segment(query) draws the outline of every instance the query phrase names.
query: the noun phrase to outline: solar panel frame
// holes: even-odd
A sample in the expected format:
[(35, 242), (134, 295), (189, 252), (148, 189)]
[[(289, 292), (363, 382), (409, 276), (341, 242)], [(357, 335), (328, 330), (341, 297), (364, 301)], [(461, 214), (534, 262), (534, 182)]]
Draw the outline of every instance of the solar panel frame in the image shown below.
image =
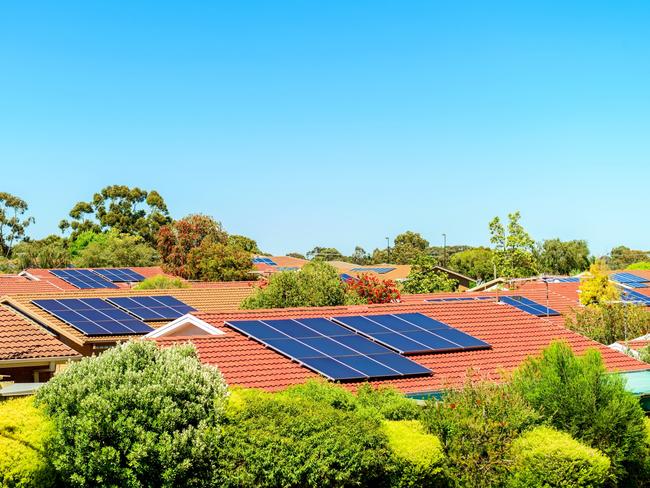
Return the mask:
[(162, 321), (173, 320), (197, 310), (171, 295), (152, 295), (147, 296), (110, 297), (105, 300), (119, 308), (142, 320), (151, 321)]
[(32, 303), (43, 310), (66, 323), (87, 336), (126, 335), (139, 335), (148, 333), (155, 330), (146, 324), (102, 299), (53, 299), (33, 300)]
[(144, 281), (145, 277), (129, 268), (94, 268), (90, 270), (103, 278), (114, 283), (124, 282), (122, 283), (136, 282)]
[[(431, 370), (404, 358), (407, 362), (401, 362), (392, 356), (398, 356), (395, 352), (353, 332), (342, 326), (324, 318), (307, 318), (301, 319), (226, 321), (227, 325), (285, 356), (330, 379), (343, 381), (364, 379), (397, 377), (430, 374)], [(390, 358), (394, 367), (387, 366), (380, 360)], [(303, 337), (296, 337), (289, 334), (299, 334)], [(306, 333), (304, 328), (312, 330)], [(401, 365), (403, 370), (396, 366)]]
[(72, 268), (70, 269), (54, 269), (50, 270), (50, 273), (72, 285), (79, 289), (91, 289), (114, 288), (118, 288), (115, 284), (107, 280), (87, 269), (80, 269)]

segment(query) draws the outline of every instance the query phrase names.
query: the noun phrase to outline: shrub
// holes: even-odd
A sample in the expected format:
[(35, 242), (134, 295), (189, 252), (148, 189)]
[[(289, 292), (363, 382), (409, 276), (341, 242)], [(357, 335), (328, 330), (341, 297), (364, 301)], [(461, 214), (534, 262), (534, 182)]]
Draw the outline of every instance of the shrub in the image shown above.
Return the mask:
[(442, 401), (430, 401), (423, 415), (423, 422), (429, 431), (440, 439), (446, 458), (446, 472), (453, 485), (458, 487), (475, 486), (501, 486), (508, 477), (512, 463), (511, 454), (511, 444), (519, 435), (539, 421), (539, 416), (521, 397), (507, 385), (498, 385), (486, 382), (468, 382), (463, 389), (446, 393)]
[(170, 289), (187, 288), (191, 285), (179, 278), (162, 275), (158, 275), (147, 278), (132, 288), (138, 290), (161, 289)]
[(358, 279), (348, 281), (346, 285), (364, 301), (371, 304), (380, 303), (391, 303), (400, 299), (400, 294), (394, 281), (390, 280), (383, 280), (375, 276), (367, 274), (362, 274)]
[(77, 250), (77, 256), (73, 258), (73, 264), (78, 267), (108, 267), (131, 266), (151, 266), (158, 263), (159, 257), (155, 249), (151, 246), (140, 236), (120, 234), (116, 231), (112, 231), (105, 233), (99, 233), (82, 248)]
[(0, 486), (25, 488), (30, 487), (36, 488), (53, 486), (54, 479), (52, 467), (48, 462), (48, 457), (44, 451), (44, 445), (52, 434), (52, 426), (41, 410), (34, 407), (32, 396), (18, 399), (13, 399), (0, 403)]
[(642, 261), (640, 262), (634, 263), (629, 265), (626, 269), (631, 270), (650, 270), (650, 261)]
[(333, 266), (321, 261), (315, 261), (307, 264), (299, 271), (288, 271), (276, 273), (269, 277), (268, 286), (257, 288), (255, 292), (242, 302), (241, 308), (247, 309), (270, 308), (303, 307), (312, 306), (331, 306), (363, 302), (356, 294), (349, 293), (346, 285), (340, 278), (337, 271)]
[(576, 311), (574, 318), (567, 316), (565, 323), (566, 327), (601, 343), (608, 345), (620, 340), (627, 340), (647, 334), (650, 330), (650, 311), (643, 306), (628, 304), (614, 303), (616, 304), (590, 305)]
[(610, 467), (610, 460), (597, 449), (591, 448), (575, 440), (568, 434), (546, 427), (539, 427), (524, 434), (513, 443), (512, 450), (514, 461), (514, 472), (508, 483), (509, 488), (576, 487), (590, 488), (602, 486), (607, 480)]
[(513, 374), (513, 386), (553, 427), (567, 432), (577, 439), (604, 452), (611, 459), (614, 475), (629, 486), (633, 485), (632, 479), (642, 468), (649, 451), (644, 438), (643, 412), (637, 399), (624, 389), (624, 380), (618, 375), (608, 374), (598, 350), (590, 350), (580, 357), (575, 356), (570, 347), (564, 342), (555, 342), (545, 349), (539, 357), (528, 358)]
[(235, 245), (230, 245), (219, 242), (213, 242), (209, 240), (204, 240), (201, 245), (192, 249), (187, 256), (186, 272), (185, 277), (205, 281), (237, 281), (248, 280), (252, 279), (253, 266), (251, 253)]
[(441, 443), (437, 437), (425, 432), (421, 423), (416, 420), (402, 420), (400, 421), (386, 421), (382, 422), (382, 428), (388, 439), (390, 449), (393, 455), (393, 471), (390, 477), (390, 485), (396, 487), (414, 487), (444, 485), (443, 465), (444, 457)]
[(111, 486), (130, 487), (157, 486), (161, 487), (198, 485), (209, 476), (211, 460), (216, 456), (218, 426), (227, 389), (217, 369), (200, 365), (193, 347), (188, 345), (159, 350), (153, 342), (139, 341), (116, 346), (97, 357), (87, 358), (71, 365), (40, 389), (37, 395), (38, 403), (44, 405), (54, 422), (55, 433), (48, 449), (55, 467), (68, 486)]
[(215, 458), (216, 470), (210, 486), (237, 487), (279, 486), (290, 487), (373, 486), (385, 479), (391, 458), (386, 439), (381, 430), (381, 422), (375, 418), (356, 411), (337, 410), (324, 402), (317, 402), (289, 395), (258, 394), (245, 392), (232, 408), (227, 409), (228, 414), (224, 428), (219, 456)]
[(580, 285), (580, 302), (584, 305), (605, 304), (611, 301), (617, 301), (620, 297), (620, 293), (615, 285), (610, 281), (607, 266), (603, 261), (598, 261), (590, 266), (588, 276)]

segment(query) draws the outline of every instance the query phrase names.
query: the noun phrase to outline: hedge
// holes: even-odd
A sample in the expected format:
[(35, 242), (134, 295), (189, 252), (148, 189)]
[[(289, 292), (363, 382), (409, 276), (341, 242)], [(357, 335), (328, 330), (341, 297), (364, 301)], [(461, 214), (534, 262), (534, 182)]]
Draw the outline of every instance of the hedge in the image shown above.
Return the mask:
[(9, 400), (0, 403), (0, 486), (7, 487), (46, 487), (53, 486), (53, 472), (44, 453), (44, 445), (52, 434), (52, 425), (46, 418), (42, 411), (34, 406), (32, 396)]
[(611, 465), (609, 458), (597, 449), (588, 446), (574, 439), (568, 434), (542, 425), (526, 433), (512, 443), (513, 469), (513, 474), (508, 484), (509, 488), (566, 487), (580, 487), (589, 488), (602, 486), (607, 480)]

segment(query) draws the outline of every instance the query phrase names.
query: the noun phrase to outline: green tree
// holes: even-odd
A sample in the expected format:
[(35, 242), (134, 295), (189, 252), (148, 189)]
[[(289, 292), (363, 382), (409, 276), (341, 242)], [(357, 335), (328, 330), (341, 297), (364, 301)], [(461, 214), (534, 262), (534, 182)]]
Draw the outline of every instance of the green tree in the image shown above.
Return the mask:
[(490, 240), (494, 247), (494, 256), (498, 274), (507, 278), (528, 277), (536, 274), (538, 266), (534, 254), (534, 241), (519, 223), (521, 216), (518, 211), (508, 215), (508, 225), (506, 230), (498, 217), (494, 218), (489, 225), (491, 236)]
[(328, 261), (343, 260), (344, 256), (336, 248), (332, 248), (316, 246), (310, 251), (306, 253), (307, 259), (314, 260)]
[(296, 252), (289, 252), (291, 253), (287, 253), (286, 256), (295, 258), (300, 259), (306, 259), (306, 256), (300, 253)]
[(626, 269), (631, 270), (650, 270), (650, 261), (641, 261), (628, 265)]
[(622, 486), (638, 486), (635, 480), (648, 456), (648, 448), (645, 437), (644, 414), (637, 399), (625, 389), (624, 381), (620, 376), (607, 372), (600, 354), (596, 349), (589, 350), (581, 356), (576, 356), (568, 344), (561, 342), (555, 342), (545, 349), (539, 357), (530, 357), (514, 372), (512, 385), (542, 416), (551, 426), (567, 432), (577, 439), (605, 453), (611, 460), (614, 474)]
[(18, 197), (6, 192), (0, 192), (0, 250), (5, 257), (9, 257), (15, 243), (21, 240), (25, 237), (26, 228), (35, 221), (33, 217), (25, 217), (25, 213), (29, 210), (27, 202)]
[(421, 256), (428, 254), (429, 242), (416, 232), (411, 231), (407, 231), (395, 237), (392, 248), (388, 251), (387, 249), (376, 249), (373, 253), (371, 261), (376, 264), (382, 263), (401, 264), (411, 264)]
[(201, 245), (191, 250), (187, 257), (186, 275), (188, 279), (207, 281), (234, 281), (251, 280), (253, 268), (251, 253), (236, 245), (231, 245), (204, 240)]
[(494, 255), (490, 248), (480, 247), (463, 251), (453, 254), (449, 261), (449, 268), (471, 278), (482, 281), (488, 281), (494, 277)]
[(120, 234), (116, 231), (111, 231), (106, 233), (98, 235), (96, 239), (90, 241), (73, 259), (73, 264), (77, 267), (118, 267), (141, 266), (153, 266), (159, 264), (159, 257), (157, 251), (150, 245), (145, 242), (141, 237), (127, 234)]
[(157, 275), (145, 279), (133, 287), (133, 289), (138, 290), (163, 289), (169, 289), (190, 288), (189, 284), (181, 279), (176, 277), (171, 277), (164, 275)]
[(623, 269), (631, 264), (642, 261), (650, 261), (650, 252), (631, 249), (625, 246), (618, 246), (611, 249), (609, 256), (605, 259), (610, 269)]
[(260, 254), (261, 252), (255, 240), (245, 236), (239, 235), (228, 235), (228, 239), (227, 242), (229, 246), (237, 247), (249, 253)]
[(308, 306), (331, 306), (363, 302), (359, 297), (349, 291), (346, 284), (341, 280), (336, 269), (332, 266), (321, 261), (313, 261), (304, 266), (300, 271), (288, 271), (276, 273), (270, 276), (268, 285), (259, 288), (242, 302), (241, 308), (247, 309), (301, 307)]
[(114, 230), (121, 234), (128, 234), (138, 236), (148, 243), (155, 244), (157, 234), (160, 228), (170, 222), (169, 212), (163, 199), (157, 191), (146, 191), (136, 187), (132, 188), (122, 185), (111, 185), (102, 189), (99, 193), (95, 193), (91, 201), (87, 202), (78, 202), (69, 213), (71, 221), (63, 220), (59, 225), (62, 231), (72, 228), (72, 238), (85, 231), (91, 231), (99, 233), (109, 230)]
[(356, 246), (353, 254), (349, 257), (349, 261), (362, 266), (370, 263), (371, 257), (365, 250), (365, 249), (359, 246)]
[(551, 239), (543, 241), (538, 247), (537, 252), (539, 265), (542, 272), (551, 274), (564, 275), (569, 275), (578, 273), (587, 270), (591, 263), (589, 249), (586, 241), (582, 240), (561, 241), (560, 239)]
[(200, 363), (193, 346), (186, 345), (159, 349), (155, 343), (148, 341), (134, 341), (114, 347), (97, 356), (73, 363), (38, 391), (37, 404), (43, 405), (54, 424), (54, 437), (47, 449), (48, 455), (66, 486), (88, 487), (95, 486), (146, 487), (203, 486), (212, 473), (212, 465), (218, 457), (217, 439), (227, 393), (226, 385), (217, 369)]
[(447, 274), (441, 272), (436, 269), (437, 263), (435, 259), (429, 256), (420, 256), (414, 263), (406, 280), (402, 286), (402, 290), (406, 293), (431, 293), (443, 291), (454, 291), (458, 284), (456, 280), (449, 278)]
[(612, 303), (610, 304), (592, 304), (577, 310), (573, 316), (567, 315), (565, 322), (566, 327), (603, 344), (608, 345), (618, 341), (626, 341), (650, 333), (650, 311), (646, 307), (632, 304)]
[(51, 235), (43, 239), (31, 241), (24, 241), (16, 245), (12, 251), (12, 257), (16, 264), (17, 269), (21, 270), (29, 268), (63, 268), (68, 266), (71, 262), (65, 239), (55, 235)]
[(620, 293), (615, 285), (610, 281), (607, 266), (603, 261), (598, 261), (590, 266), (588, 275), (581, 283), (579, 288), (580, 292), (580, 302), (584, 305), (592, 305), (605, 304), (620, 299)]

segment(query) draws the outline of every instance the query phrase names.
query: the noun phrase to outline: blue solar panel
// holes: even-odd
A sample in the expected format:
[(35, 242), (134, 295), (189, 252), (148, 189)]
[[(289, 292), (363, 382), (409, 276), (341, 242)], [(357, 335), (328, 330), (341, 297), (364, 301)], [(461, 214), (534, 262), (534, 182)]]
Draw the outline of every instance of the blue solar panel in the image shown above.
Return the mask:
[(140, 282), (144, 280), (144, 276), (128, 268), (98, 268), (91, 270), (103, 278), (109, 281), (114, 282)]
[(580, 278), (578, 277), (546, 277), (542, 280), (551, 283), (571, 283), (580, 282)]
[(356, 281), (359, 280), (355, 277), (346, 273), (343, 273), (339, 275), (340, 277), (343, 281), (348, 282)]
[(87, 269), (59, 269), (57, 270), (50, 270), (51, 273), (76, 287), (80, 289), (112, 288), (117, 288), (117, 286), (111, 282), (101, 277)]
[(489, 348), (490, 345), (463, 332), (453, 328), (446, 324), (419, 313), (357, 316), (334, 317), (332, 320), (360, 333), (402, 354), (408, 354), (455, 351), (473, 349)]
[(532, 315), (539, 316), (556, 316), (561, 314), (556, 311), (529, 299), (521, 296), (503, 296), (499, 298), (502, 302), (515, 307)]
[(145, 334), (154, 330), (143, 322), (135, 318), (102, 299), (92, 298), (90, 299), (57, 299), (35, 300), (32, 303), (75, 328), (84, 334), (90, 336)]
[(107, 298), (107, 301), (128, 312), (142, 320), (150, 321), (163, 320), (172, 320), (196, 310), (188, 305), (172, 296), (166, 295), (160, 296), (145, 296), (115, 297)]
[(351, 271), (356, 272), (374, 272), (380, 274), (384, 274), (396, 269), (397, 268), (391, 267), (359, 267), (355, 268), (352, 268)]
[(634, 303), (646, 306), (650, 306), (650, 296), (644, 295), (638, 292), (631, 290), (626, 290), (622, 292), (621, 299), (626, 302)]
[(268, 264), (273, 266), (277, 266), (277, 263), (272, 260), (272, 259), (265, 257), (255, 257), (253, 258), (252, 259), (253, 263), (255, 263)]
[(406, 358), (400, 356), (392, 351), (324, 318), (309, 318), (305, 319), (233, 321), (227, 322), (229, 326), (248, 336), (253, 338), (284, 355), (333, 380), (350, 380), (407, 376), (429, 374), (430, 370)]
[(627, 272), (621, 272), (617, 273), (611, 274), (611, 278), (615, 281), (625, 284), (640, 283), (645, 283), (650, 281), (646, 278), (641, 277)]

